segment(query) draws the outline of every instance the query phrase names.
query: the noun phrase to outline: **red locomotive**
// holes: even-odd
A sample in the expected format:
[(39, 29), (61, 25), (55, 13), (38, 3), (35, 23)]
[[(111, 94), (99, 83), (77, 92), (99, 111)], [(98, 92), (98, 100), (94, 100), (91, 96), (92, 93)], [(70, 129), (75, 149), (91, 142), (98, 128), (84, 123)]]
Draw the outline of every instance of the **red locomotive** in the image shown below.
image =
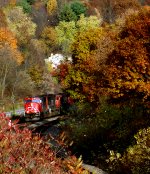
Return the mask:
[(49, 95), (44, 95), (33, 97), (28, 97), (24, 99), (24, 103), (25, 117), (28, 118), (32, 118), (36, 116), (42, 118), (47, 115), (52, 116), (56, 115), (60, 115), (60, 114), (68, 112), (69, 107), (73, 104), (73, 102), (67, 95), (61, 94), (47, 94)]
[(50, 94), (48, 95), (44, 95), (33, 97), (29, 97), (24, 99), (24, 105), (25, 113), (25, 117), (29, 117), (31, 118), (37, 116), (39, 116), (41, 118), (45, 116), (46, 115), (56, 115), (60, 114), (61, 108), (61, 99), (62, 95)]

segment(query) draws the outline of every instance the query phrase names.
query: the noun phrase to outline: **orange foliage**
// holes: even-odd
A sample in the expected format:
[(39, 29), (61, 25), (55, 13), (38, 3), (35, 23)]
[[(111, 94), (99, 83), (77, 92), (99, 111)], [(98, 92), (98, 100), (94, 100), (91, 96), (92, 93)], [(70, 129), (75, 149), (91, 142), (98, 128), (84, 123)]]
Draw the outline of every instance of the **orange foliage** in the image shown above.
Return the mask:
[(16, 49), (17, 47), (17, 41), (14, 37), (12, 33), (6, 28), (0, 28), (0, 47), (2, 47), (7, 44), (12, 48)]
[(0, 28), (0, 49), (4, 47), (9, 47), (12, 51), (12, 53), (16, 56), (14, 57), (18, 63), (21, 63), (23, 59), (22, 55), (21, 54), (17, 49), (18, 48), (17, 45), (17, 41), (16, 39), (10, 31), (6, 28)]
[(150, 39), (149, 41), (150, 35), (150, 12), (149, 10), (145, 11), (146, 10), (142, 11), (137, 15), (133, 15), (127, 18), (125, 23), (125, 27), (124, 27), (116, 38), (115, 47), (114, 51), (110, 54), (107, 62), (108, 68), (107, 72), (107, 76), (109, 83), (109, 91), (112, 95), (114, 97), (123, 97), (128, 98), (132, 96), (137, 97), (143, 98), (147, 98), (150, 97)]

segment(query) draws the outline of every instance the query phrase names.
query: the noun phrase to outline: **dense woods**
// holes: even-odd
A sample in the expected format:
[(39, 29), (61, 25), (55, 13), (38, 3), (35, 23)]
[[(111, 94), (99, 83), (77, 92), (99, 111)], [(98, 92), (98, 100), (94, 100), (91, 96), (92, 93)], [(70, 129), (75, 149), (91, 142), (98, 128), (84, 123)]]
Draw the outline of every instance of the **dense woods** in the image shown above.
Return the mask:
[[(69, 117), (67, 121), (61, 123), (69, 140), (75, 142), (71, 150), (78, 156), (82, 155), (84, 160), (88, 163), (93, 164), (112, 174), (137, 174), (141, 173), (145, 174), (150, 172), (150, 122), (149, 118), (150, 114), (150, 13), (149, 0), (75, 0), (0, 0), (0, 109), (7, 110), (11, 109), (11, 102), (18, 102), (28, 95), (32, 95), (59, 92), (67, 92), (74, 99), (75, 103), (70, 109), (68, 113)], [(59, 54), (63, 55), (63, 59), (56, 68), (51, 61), (47, 62), (45, 60), (53, 54)], [(69, 173), (79, 173), (86, 172), (74, 167)], [(58, 167), (57, 169), (60, 174), (62, 171), (59, 161), (57, 161)], [(0, 165), (0, 171), (4, 170)], [(39, 143), (38, 139), (35, 143)]]

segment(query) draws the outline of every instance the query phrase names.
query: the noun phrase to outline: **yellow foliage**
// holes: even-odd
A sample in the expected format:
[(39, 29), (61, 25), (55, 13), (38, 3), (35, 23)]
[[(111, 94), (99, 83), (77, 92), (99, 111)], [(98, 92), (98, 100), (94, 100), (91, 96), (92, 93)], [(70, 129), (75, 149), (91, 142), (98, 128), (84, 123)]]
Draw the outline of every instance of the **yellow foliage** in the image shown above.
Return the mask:
[(63, 163), (64, 163), (67, 168), (71, 171), (71, 174), (88, 174), (90, 173), (86, 170), (82, 168), (82, 163), (83, 163), (81, 155), (79, 158), (74, 157), (76, 156), (71, 156), (73, 157), (66, 158)]
[(49, 15), (50, 15), (56, 10), (57, 6), (57, 0), (48, 0), (47, 5), (47, 10)]

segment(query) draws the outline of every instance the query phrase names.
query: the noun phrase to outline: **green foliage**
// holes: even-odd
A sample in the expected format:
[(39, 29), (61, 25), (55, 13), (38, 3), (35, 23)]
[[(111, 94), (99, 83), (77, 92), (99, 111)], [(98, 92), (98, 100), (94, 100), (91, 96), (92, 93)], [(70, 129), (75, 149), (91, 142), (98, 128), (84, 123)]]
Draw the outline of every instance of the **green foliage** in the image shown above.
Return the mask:
[(34, 2), (28, 2), (28, 0), (22, 0), (20, 1), (16, 4), (22, 7), (23, 7), (24, 12), (26, 13), (30, 13), (32, 9), (31, 10), (31, 5), (29, 4)]
[(84, 14), (82, 15), (86, 16), (86, 12), (87, 8), (80, 2), (76, 1), (77, 2), (72, 2), (72, 3), (67, 5), (67, 4), (64, 5), (59, 15), (59, 20), (62, 21), (70, 22), (71, 21), (75, 21), (79, 20), (81, 14)]
[(72, 43), (73, 43), (75, 39), (76, 29), (75, 22), (73, 21), (67, 22), (63, 21), (62, 20), (56, 28), (57, 36), (58, 36), (57, 39), (59, 46), (60, 44), (64, 53), (70, 52), (70, 48)]
[(100, 20), (95, 16), (86, 17), (83, 15), (81, 15), (79, 20), (77, 22), (73, 21), (69, 22), (61, 21), (57, 27), (56, 28), (57, 36), (57, 40), (59, 44), (62, 48), (63, 52), (68, 53), (72, 52), (71, 51), (72, 44), (74, 43), (77, 38), (76, 37), (78, 34), (79, 32), (82, 36), (82, 32), (83, 33), (86, 31), (98, 28), (100, 24)]
[(76, 15), (79, 20), (81, 14), (84, 14), (86, 17), (86, 14), (87, 8), (84, 6), (85, 5), (80, 2), (76, 1), (76, 2), (71, 3), (71, 8)]
[(80, 14), (80, 17), (76, 24), (77, 28), (78, 28), (79, 32), (83, 32), (91, 29), (95, 29), (99, 27), (100, 27), (100, 25), (102, 21), (95, 16), (92, 16), (86, 17), (82, 14), (81, 16)]
[(31, 5), (36, 1), (34, 0), (27, 0), (27, 2)]
[(59, 15), (59, 20), (62, 21), (69, 22), (78, 20), (77, 19), (77, 17), (75, 13), (71, 8), (70, 5), (64, 5)]
[(111, 168), (114, 174), (115, 173), (119, 173), (124, 167), (124, 173), (129, 174), (127, 173), (138, 174), (148, 174), (150, 171), (150, 167), (149, 169), (150, 163), (150, 127), (146, 129), (139, 130), (139, 132), (134, 136), (136, 140), (136, 144), (132, 146), (129, 147), (123, 155), (121, 158), (121, 155), (119, 153), (115, 153), (112, 151), (111, 150), (110, 154), (111, 155), (108, 161), (111, 163)]

